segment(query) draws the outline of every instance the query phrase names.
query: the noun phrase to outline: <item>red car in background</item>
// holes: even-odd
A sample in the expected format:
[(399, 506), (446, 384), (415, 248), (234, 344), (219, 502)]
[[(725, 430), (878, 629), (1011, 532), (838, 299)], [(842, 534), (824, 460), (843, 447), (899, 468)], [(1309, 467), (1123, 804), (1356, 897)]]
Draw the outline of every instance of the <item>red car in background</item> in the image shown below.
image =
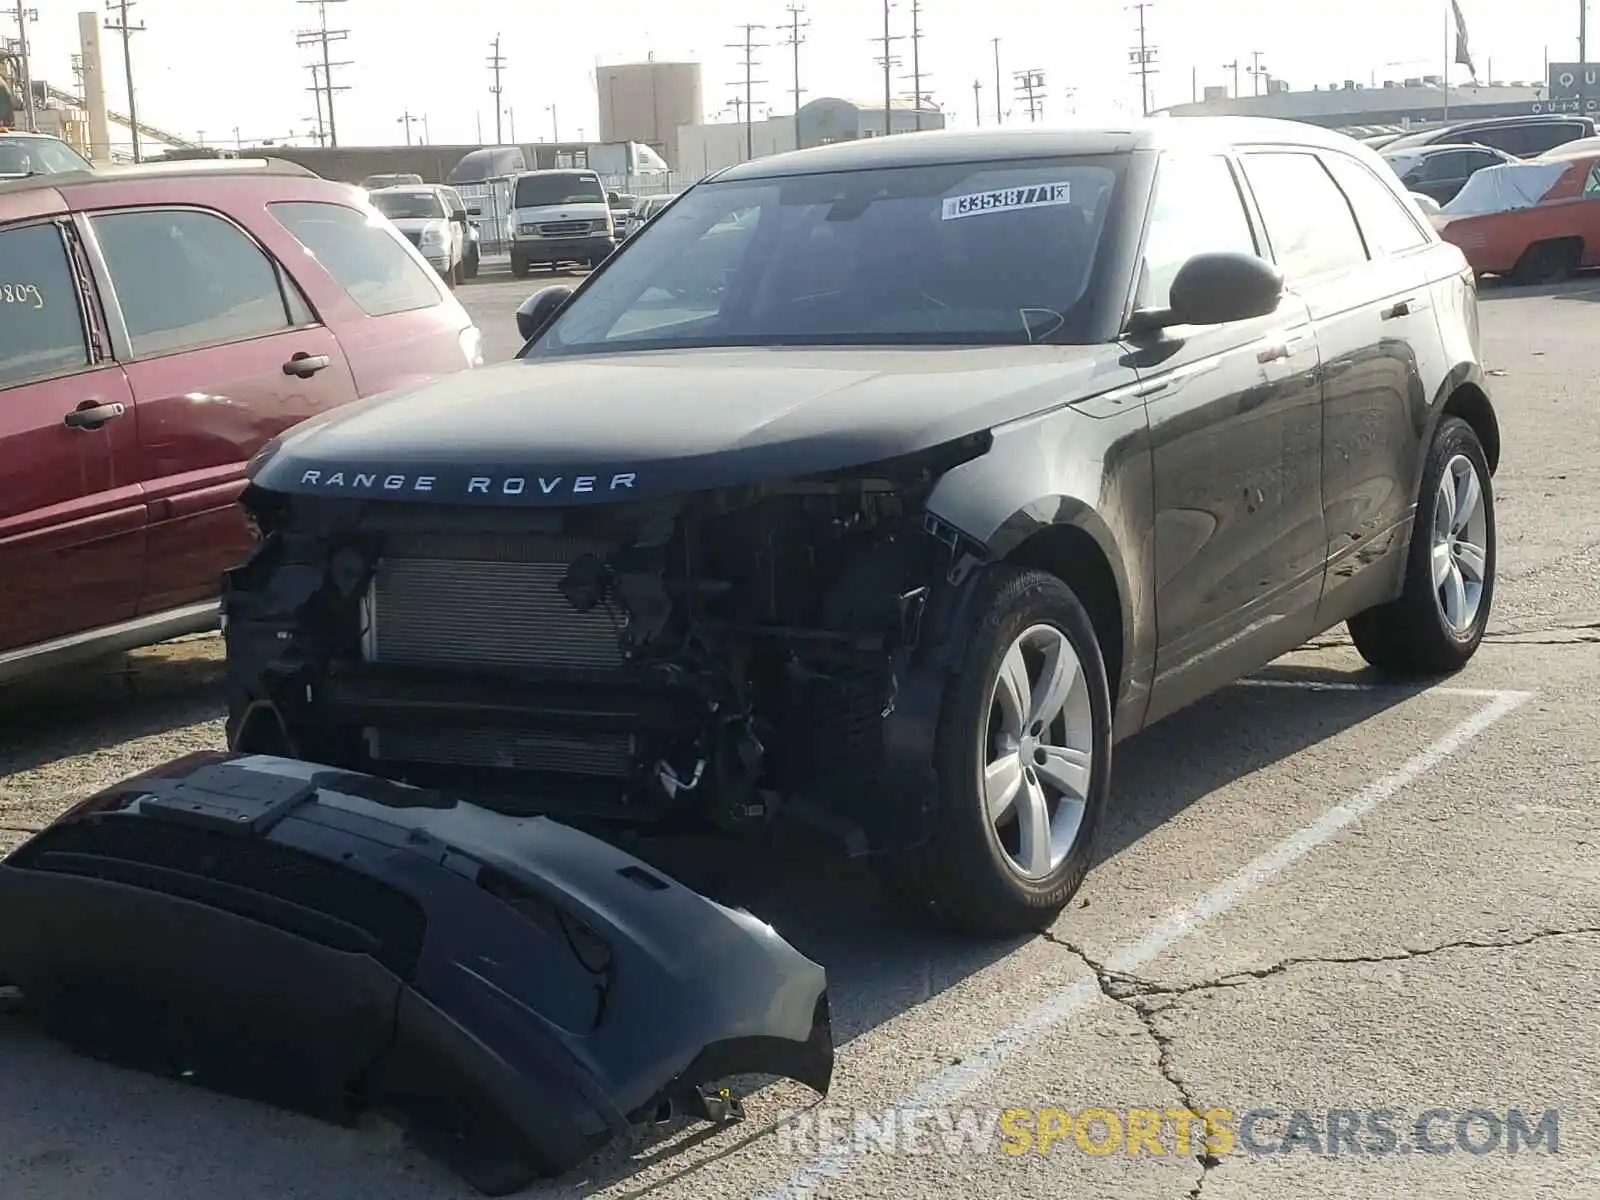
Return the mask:
[(1470, 177), (1458, 195), (1430, 217), (1442, 238), (1460, 247), (1476, 274), (1505, 275), (1522, 284), (1558, 283), (1580, 268), (1600, 265), (1600, 151), (1592, 147), (1562, 155), (1559, 149), (1539, 158), (1482, 169)]
[(481, 335), (464, 309), (419, 254), (356, 188), (327, 181), (289, 163), (235, 160), (48, 175), (0, 185), (0, 683), (35, 670), (215, 627), (221, 574), (244, 557), (251, 539), (237, 502), (248, 460), (270, 438), (307, 417), (360, 398), (417, 384), (482, 363)]

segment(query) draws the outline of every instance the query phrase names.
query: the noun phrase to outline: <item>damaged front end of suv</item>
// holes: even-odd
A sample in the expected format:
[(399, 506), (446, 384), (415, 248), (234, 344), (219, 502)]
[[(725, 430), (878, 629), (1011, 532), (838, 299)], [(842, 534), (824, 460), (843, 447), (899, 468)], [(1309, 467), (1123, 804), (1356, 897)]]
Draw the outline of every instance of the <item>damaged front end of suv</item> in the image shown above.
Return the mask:
[(945, 674), (959, 658), (970, 578), (986, 552), (927, 511), (925, 502), (942, 474), (987, 452), (990, 436), (983, 432), (883, 461), (789, 480), (635, 495), (630, 484), (553, 496), (555, 477), (464, 477), (453, 490), (478, 502), (453, 504), (431, 476), (419, 504), (414, 477), (368, 473), (377, 496), (351, 495), (352, 487), (274, 489), (258, 469), (243, 501), (260, 541), (250, 560), (227, 576), (223, 597), (230, 698), (229, 743), (235, 751), (282, 754), (426, 786), (449, 785), (500, 811), (747, 829), (783, 813), (817, 824), (855, 853), (909, 850), (924, 838), (935, 792), (932, 748)]

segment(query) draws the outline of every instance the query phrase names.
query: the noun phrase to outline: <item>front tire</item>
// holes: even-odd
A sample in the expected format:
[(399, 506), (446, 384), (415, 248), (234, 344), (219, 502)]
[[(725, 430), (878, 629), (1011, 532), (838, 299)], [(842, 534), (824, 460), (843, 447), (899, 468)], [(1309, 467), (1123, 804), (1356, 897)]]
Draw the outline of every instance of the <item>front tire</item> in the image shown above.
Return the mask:
[(1001, 567), (993, 569), (981, 601), (985, 616), (969, 644), (962, 670), (953, 675), (942, 704), (936, 754), (939, 790), (932, 837), (926, 847), (881, 863), (886, 884), (924, 920), (986, 937), (1026, 935), (1051, 925), (1079, 889), (1091, 866), (1109, 791), (1112, 739), (1111, 697), (1103, 657), (1088, 613), (1067, 584), (1041, 571)]
[(511, 269), (514, 277), (520, 279), (527, 278), (531, 273), (531, 266), (527, 259), (513, 255), (511, 259)]
[(1449, 415), (1440, 422), (1429, 454), (1408, 554), (1404, 588), (1398, 600), (1363, 612), (1347, 623), (1357, 649), (1368, 663), (1382, 671), (1405, 676), (1450, 674), (1463, 668), (1480, 646), (1489, 620), (1494, 591), (1497, 552), (1492, 479), (1481, 443), (1470, 424)]
[(474, 247), (468, 254), (463, 264), (463, 274), (466, 279), (471, 280), (477, 277), (479, 270), (479, 251)]

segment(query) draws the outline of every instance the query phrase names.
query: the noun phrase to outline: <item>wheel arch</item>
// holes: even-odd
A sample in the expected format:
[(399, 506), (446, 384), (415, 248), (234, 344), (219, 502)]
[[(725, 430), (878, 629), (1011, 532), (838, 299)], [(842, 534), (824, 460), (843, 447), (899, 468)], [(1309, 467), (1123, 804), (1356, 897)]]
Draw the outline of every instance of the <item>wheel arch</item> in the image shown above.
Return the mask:
[(1115, 706), (1125, 698), (1131, 665), (1129, 653), (1133, 619), (1132, 595), (1127, 570), (1113, 533), (1102, 516), (1082, 500), (1065, 496), (1048, 496), (1031, 503), (1002, 522), (988, 543), (993, 560), (1044, 571), (1070, 585), (1088, 611), (1100, 641)]
[(1441, 385), (1436, 394), (1426, 435), (1422, 440), (1414, 478), (1420, 483), (1427, 456), (1440, 423), (1448, 416), (1458, 417), (1472, 427), (1482, 446), (1492, 476), (1498, 469), (1502, 448), (1501, 432), (1496, 412), (1485, 387), (1482, 369), (1476, 363), (1462, 363), (1453, 369)]

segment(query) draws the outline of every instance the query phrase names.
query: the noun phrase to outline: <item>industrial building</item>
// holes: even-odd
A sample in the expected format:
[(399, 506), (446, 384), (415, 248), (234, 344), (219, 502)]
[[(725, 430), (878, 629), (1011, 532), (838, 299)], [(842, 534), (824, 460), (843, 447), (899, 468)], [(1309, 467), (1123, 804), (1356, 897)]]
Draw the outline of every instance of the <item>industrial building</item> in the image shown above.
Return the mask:
[(701, 64), (692, 62), (650, 62), (601, 66), (596, 70), (596, 86), (598, 95), (600, 143), (636, 142), (650, 147), (674, 169), (679, 170), (677, 130), (684, 125), (696, 125), (703, 119), (704, 105)]
[(1446, 88), (1440, 75), (1366, 84), (1348, 79), (1302, 91), (1291, 90), (1283, 80), (1269, 80), (1264, 94), (1235, 96), (1225, 87), (1207, 87), (1200, 102), (1181, 104), (1162, 110), (1173, 116), (1248, 116), (1290, 119), (1358, 134), (1392, 132), (1451, 121), (1534, 114), (1550, 109), (1550, 84), (1533, 82), (1468, 84)]
[[(801, 106), (798, 113), (759, 121), (682, 125), (677, 131), (677, 170), (690, 179), (754, 158), (841, 141), (885, 135), (886, 112), (882, 103), (857, 103), (835, 98), (819, 98)], [(945, 118), (941, 110), (896, 101), (887, 112), (888, 130), (894, 134), (945, 128)]]

